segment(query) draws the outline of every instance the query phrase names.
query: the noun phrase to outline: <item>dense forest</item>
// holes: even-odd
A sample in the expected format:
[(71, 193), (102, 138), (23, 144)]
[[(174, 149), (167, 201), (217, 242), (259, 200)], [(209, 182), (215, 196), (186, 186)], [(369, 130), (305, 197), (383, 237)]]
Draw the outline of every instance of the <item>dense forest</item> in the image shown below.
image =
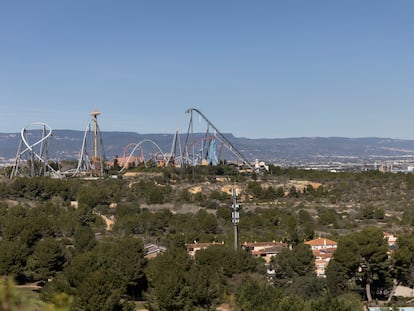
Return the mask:
[[(383, 306), (406, 305), (414, 302), (393, 296), (396, 285), (414, 286), (414, 237), (412, 233), (414, 222), (414, 174), (371, 172), (356, 173), (332, 173), (271, 166), (268, 172), (243, 174), (233, 167), (222, 165), (187, 168), (138, 168), (134, 177), (90, 179), (53, 179), (45, 177), (2, 179), (0, 185), (0, 275), (2, 279), (0, 289), (0, 310), (12, 310), (12, 304), (23, 310), (32, 303), (19, 292), (24, 285), (36, 284), (40, 301), (26, 310), (140, 310), (214, 310), (221, 305), (231, 310), (322, 310), (349, 311), (362, 310), (365, 302)], [(232, 189), (237, 189), (240, 203), (239, 243), (257, 241), (281, 241), (290, 246), (273, 258), (268, 268), (262, 259), (254, 257), (247, 251), (233, 248), (233, 225), (231, 220)], [(338, 247), (328, 267), (325, 279), (316, 277), (314, 259), (310, 249), (304, 242), (320, 236), (338, 241)], [(220, 242), (199, 252), (193, 258), (186, 252), (186, 243)], [(146, 243), (164, 246), (167, 250), (153, 259), (146, 258)], [(396, 249), (389, 249), (383, 232), (390, 232), (398, 237)], [(267, 274), (269, 267), (275, 271), (275, 277), (270, 279)]]

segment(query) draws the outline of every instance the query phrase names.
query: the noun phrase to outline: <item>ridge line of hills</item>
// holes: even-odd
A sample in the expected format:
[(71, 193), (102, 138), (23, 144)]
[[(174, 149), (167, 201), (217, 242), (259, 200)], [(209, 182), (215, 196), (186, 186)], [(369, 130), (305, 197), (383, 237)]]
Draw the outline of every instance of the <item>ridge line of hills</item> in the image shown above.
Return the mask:
[[(333, 161), (362, 161), (407, 160), (414, 160), (414, 140), (371, 137), (352, 138), (342, 137), (304, 137), (282, 138), (253, 138), (237, 137), (229, 133), (224, 135), (245, 157), (252, 162), (256, 159), (279, 165), (293, 165), (300, 163), (325, 163)], [(123, 154), (124, 148), (131, 143), (138, 143), (145, 139), (153, 140), (165, 153), (170, 153), (174, 134), (141, 134), (134, 132), (102, 131), (101, 135), (107, 160)], [(84, 135), (84, 130), (53, 130), (53, 137), (49, 145), (49, 157), (59, 159), (77, 159), (80, 152)], [(19, 133), (0, 133), (0, 157), (6, 159), (15, 158), (21, 138)], [(37, 140), (36, 135), (40, 136), (40, 130), (31, 130), (32, 144)], [(180, 140), (184, 143), (186, 134), (180, 134)]]

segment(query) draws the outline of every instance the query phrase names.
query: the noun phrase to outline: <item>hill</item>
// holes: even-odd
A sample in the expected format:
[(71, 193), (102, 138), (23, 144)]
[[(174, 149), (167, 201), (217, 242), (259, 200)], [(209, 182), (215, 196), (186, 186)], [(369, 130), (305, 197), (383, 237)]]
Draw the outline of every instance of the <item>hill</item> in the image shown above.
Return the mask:
[[(414, 140), (408, 140), (370, 137), (366, 138), (320, 137), (281, 138), (261, 139), (256, 139), (237, 137), (231, 134), (224, 135), (250, 162), (259, 159), (271, 163), (294, 165), (308, 163), (327, 163), (335, 161), (368, 161), (373, 162), (379, 160), (392, 159), (412, 159), (414, 155)], [(106, 158), (111, 159), (117, 156), (122, 156), (127, 145), (132, 143), (136, 144), (144, 140), (150, 140), (156, 143), (166, 153), (170, 153), (174, 134), (141, 134), (133, 132), (102, 132), (102, 137)], [(84, 135), (84, 131), (70, 130), (54, 130), (52, 139), (49, 144), (49, 157), (56, 159), (78, 159)], [(0, 158), (11, 159), (15, 157), (20, 141), (20, 133), (0, 133)], [(40, 134), (34, 131), (31, 135), (34, 143)], [(186, 134), (181, 134), (179, 139), (184, 145)], [(229, 153), (222, 152), (223, 159), (228, 159)]]

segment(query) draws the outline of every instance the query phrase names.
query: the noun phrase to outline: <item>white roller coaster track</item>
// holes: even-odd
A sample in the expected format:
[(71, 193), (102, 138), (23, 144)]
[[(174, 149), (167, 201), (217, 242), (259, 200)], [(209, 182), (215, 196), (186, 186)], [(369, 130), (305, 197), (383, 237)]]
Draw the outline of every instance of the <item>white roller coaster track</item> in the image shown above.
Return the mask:
[[(167, 163), (167, 159), (164, 152), (162, 150), (159, 146), (158, 144), (157, 144), (153, 141), (148, 139), (144, 139), (136, 144), (135, 145), (128, 157), (123, 166), (119, 172), (121, 174), (125, 172), (128, 168), (128, 166), (132, 157), (134, 153), (138, 148), (142, 148), (141, 144), (142, 145), (144, 143), (150, 143), (157, 148), (162, 156), (162, 160), (166, 162), (164, 163)], [(145, 158), (144, 160), (144, 165), (145, 163)]]
[[(58, 177), (60, 178), (64, 176), (59, 172), (54, 169), (49, 165), (47, 156), (48, 152), (48, 142), (52, 136), (52, 128), (48, 124), (41, 122), (33, 122), (22, 128), (21, 133), (21, 139), (16, 156), (15, 163), (12, 170), (10, 178), (18, 176), (24, 176), (24, 174), (20, 171), (20, 167), (23, 156), (27, 155), (31, 165), (31, 170), (30, 174), (32, 177), (41, 175), (45, 174), (48, 169), (52, 177)], [(41, 138), (37, 141), (32, 144), (26, 136), (26, 135), (34, 126), (39, 126), (42, 130), (42, 134)], [(43, 165), (43, 169), (36, 173), (35, 166), (35, 162), (37, 161)]]
[[(91, 127), (95, 121), (94, 120), (90, 120), (87, 125), (84, 133), (80, 155), (78, 162), (77, 168), (75, 170), (73, 174), (73, 176), (78, 176), (82, 174), (83, 173), (88, 173), (92, 165), (91, 160), (88, 154), (86, 148), (87, 150), (88, 135), (90, 135), (91, 131)], [(103, 163), (102, 154), (101, 157), (101, 169), (103, 169)], [(97, 124), (96, 125), (98, 132), (100, 132), (99, 127)]]

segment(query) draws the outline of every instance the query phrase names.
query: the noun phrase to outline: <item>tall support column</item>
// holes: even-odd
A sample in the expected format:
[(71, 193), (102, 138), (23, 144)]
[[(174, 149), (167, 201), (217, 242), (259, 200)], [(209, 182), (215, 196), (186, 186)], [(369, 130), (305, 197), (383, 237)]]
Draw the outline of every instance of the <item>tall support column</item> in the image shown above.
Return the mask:
[(238, 225), (240, 217), (239, 214), (240, 205), (237, 202), (237, 190), (233, 188), (233, 195), (232, 214), (232, 222), (234, 226), (234, 249), (237, 250), (238, 248)]
[(94, 134), (94, 158), (96, 159), (100, 156), (98, 150), (98, 133), (97, 116), (101, 114), (100, 113), (99, 111), (94, 111), (90, 113), (93, 118)]
[(95, 110), (91, 112), (91, 116), (93, 117), (93, 156), (91, 160), (91, 164), (92, 166), (91, 170), (93, 175), (103, 176), (103, 155), (101, 154), (100, 137), (99, 128), (97, 118), (100, 114), (100, 112), (96, 110)]

